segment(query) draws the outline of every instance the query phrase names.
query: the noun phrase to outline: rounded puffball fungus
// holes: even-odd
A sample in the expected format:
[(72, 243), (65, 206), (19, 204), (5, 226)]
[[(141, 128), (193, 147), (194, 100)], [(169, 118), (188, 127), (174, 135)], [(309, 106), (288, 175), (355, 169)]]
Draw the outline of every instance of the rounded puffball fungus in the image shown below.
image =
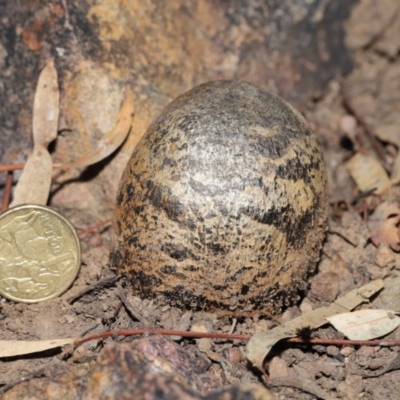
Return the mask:
[(174, 100), (151, 125), (135, 150), (122, 176), (113, 223), (113, 238), (111, 250), (111, 265), (127, 278), (135, 293), (185, 308), (223, 310), (228, 314), (246, 315), (253, 309), (275, 314), (295, 300), (307, 277), (314, 269), (318, 260), (326, 226), (328, 207), (326, 170), (320, 145), (303, 117), (281, 98), (249, 83), (227, 80), (207, 83), (198, 86)]

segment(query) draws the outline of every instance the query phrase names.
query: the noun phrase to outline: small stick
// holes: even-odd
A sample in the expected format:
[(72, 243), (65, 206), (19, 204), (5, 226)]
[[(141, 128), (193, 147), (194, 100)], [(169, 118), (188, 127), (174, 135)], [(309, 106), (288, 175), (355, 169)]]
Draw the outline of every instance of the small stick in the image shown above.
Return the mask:
[(84, 295), (94, 290), (97, 290), (109, 285), (113, 285), (118, 279), (119, 278), (115, 275), (111, 275), (113, 276), (107, 277), (93, 284), (88, 286), (84, 289), (78, 293), (67, 300), (68, 304), (72, 304), (78, 299)]
[(21, 164), (8, 164), (0, 165), (0, 172), (5, 172), (17, 170), (21, 170), (23, 169), (25, 165), (24, 163), (19, 163)]
[(99, 324), (95, 322), (84, 331), (80, 334), (80, 337), (82, 337), (86, 335), (91, 331), (95, 329), (99, 326)]
[(142, 323), (143, 325), (148, 326), (150, 325), (146, 318), (145, 318), (138, 313), (136, 311), (127, 299), (120, 285), (117, 284), (117, 289), (116, 293), (119, 298), (127, 310), (131, 315), (133, 317)]
[[(76, 348), (89, 341), (103, 339), (110, 337), (123, 336), (134, 336), (154, 334), (169, 336), (181, 336), (187, 338), (204, 338), (249, 341), (251, 339), (252, 335), (242, 334), (235, 334), (212, 332), (205, 332), (183, 331), (153, 328), (145, 328), (141, 329), (125, 329), (101, 332), (82, 338), (75, 340), (72, 346), (67, 346), (58, 357), (63, 358), (72, 353)], [(311, 345), (315, 344), (322, 345), (334, 345), (341, 346), (345, 345), (349, 346), (364, 345), (386, 347), (400, 346), (400, 340), (359, 340), (337, 339), (305, 339), (297, 337), (293, 337), (281, 342), (290, 343), (295, 343)]]
[(38, 378), (46, 376), (45, 368), (41, 368), (36, 371), (22, 377), (17, 378), (5, 385), (0, 388), (0, 394), (5, 392), (9, 390), (13, 387), (22, 382), (31, 380), (33, 378)]

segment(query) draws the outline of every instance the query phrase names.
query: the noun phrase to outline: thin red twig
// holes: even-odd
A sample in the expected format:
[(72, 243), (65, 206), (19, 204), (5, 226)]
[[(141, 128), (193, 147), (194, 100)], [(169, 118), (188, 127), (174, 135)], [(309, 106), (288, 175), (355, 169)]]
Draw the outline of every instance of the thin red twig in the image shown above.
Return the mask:
[[(74, 341), (73, 348), (67, 348), (61, 353), (61, 357), (64, 357), (82, 344), (93, 340), (104, 339), (109, 337), (122, 336), (134, 336), (150, 334), (158, 334), (168, 336), (179, 336), (189, 338), (201, 338), (222, 339), (247, 341), (251, 339), (252, 335), (240, 334), (218, 333), (212, 333), (185, 331), (170, 330), (164, 329), (149, 328), (145, 329), (128, 329), (109, 331), (91, 335)], [(288, 343), (292, 343), (318, 345), (356, 346), (358, 345), (379, 346), (385, 347), (394, 346), (400, 346), (400, 340), (359, 340), (337, 339), (322, 339), (318, 338), (314, 339), (305, 339), (297, 337), (282, 340)]]
[(181, 331), (173, 330), (150, 328), (145, 329), (128, 329), (109, 331), (91, 335), (80, 339), (75, 340), (72, 348), (68, 347), (59, 355), (63, 358), (81, 345), (92, 340), (104, 339), (109, 337), (122, 336), (136, 336), (148, 334), (158, 334), (168, 336), (178, 336), (196, 338), (209, 338), (218, 339), (241, 340), (246, 341), (250, 339), (251, 335), (220, 333), (209, 333), (201, 332)]
[(12, 170), (7, 172), (7, 176), (5, 186), (2, 204), (1, 211), (2, 212), (6, 211), (8, 208), (11, 196), (12, 185), (13, 181), (13, 172)]
[(246, 341), (250, 339), (251, 335), (240, 334), (218, 333), (197, 332), (187, 331), (182, 331), (162, 329), (150, 328), (145, 329), (127, 329), (103, 332), (102, 333), (94, 334), (84, 338), (78, 339), (74, 342), (75, 346), (79, 346), (89, 341), (94, 340), (101, 339), (109, 337), (118, 336), (133, 336), (149, 334), (157, 334), (169, 336), (179, 336), (191, 338), (209, 338), (218, 339), (241, 340)]
[(25, 165), (24, 163), (19, 163), (21, 164), (8, 164), (0, 165), (0, 172), (5, 172), (17, 170), (21, 170), (23, 169)]

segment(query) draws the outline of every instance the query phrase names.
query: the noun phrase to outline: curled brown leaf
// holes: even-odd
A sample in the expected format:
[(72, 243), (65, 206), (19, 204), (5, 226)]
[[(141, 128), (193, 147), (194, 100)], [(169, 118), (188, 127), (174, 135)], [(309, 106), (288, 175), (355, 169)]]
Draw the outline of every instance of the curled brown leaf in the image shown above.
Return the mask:
[(375, 210), (368, 220), (368, 226), (370, 233), (371, 241), (377, 246), (382, 243), (387, 243), (394, 251), (400, 251), (400, 239), (399, 235), (400, 213), (400, 209), (397, 204), (385, 202), (382, 202)]
[(123, 103), (119, 112), (117, 123), (100, 141), (95, 149), (83, 155), (77, 160), (69, 165), (65, 166), (61, 166), (61, 169), (66, 169), (74, 167), (85, 167), (96, 163), (106, 158), (107, 157), (120, 147), (125, 140), (130, 131), (132, 124), (132, 118), (134, 113), (134, 109), (132, 91), (129, 87), (127, 87)]

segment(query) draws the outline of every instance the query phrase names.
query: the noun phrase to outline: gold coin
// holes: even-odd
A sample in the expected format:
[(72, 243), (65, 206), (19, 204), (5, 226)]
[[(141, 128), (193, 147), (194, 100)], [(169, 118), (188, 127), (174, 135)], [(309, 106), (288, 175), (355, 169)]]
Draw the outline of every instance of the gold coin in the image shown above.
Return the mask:
[(0, 294), (8, 299), (20, 302), (33, 303), (57, 297), (69, 288), (77, 276), (80, 265), (81, 250), (78, 236), (69, 221), (50, 208), (44, 206), (27, 204), (13, 207), (0, 215)]

